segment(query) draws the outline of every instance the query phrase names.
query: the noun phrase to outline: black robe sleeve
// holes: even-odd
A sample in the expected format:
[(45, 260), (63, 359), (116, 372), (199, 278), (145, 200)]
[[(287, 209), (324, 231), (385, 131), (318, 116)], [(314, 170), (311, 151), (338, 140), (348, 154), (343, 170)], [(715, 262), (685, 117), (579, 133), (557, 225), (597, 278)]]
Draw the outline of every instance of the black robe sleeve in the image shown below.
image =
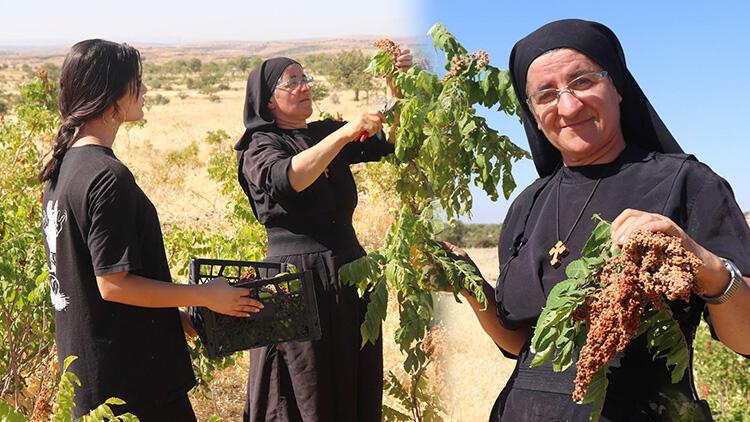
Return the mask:
[(731, 188), (725, 180), (712, 173), (706, 177), (700, 189), (696, 191), (689, 209), (687, 229), (687, 234), (700, 245), (717, 255), (733, 261), (745, 276), (750, 275), (750, 229), (735, 199)]
[[(700, 165), (699, 170), (692, 179), (698, 187), (689, 198), (686, 233), (696, 242), (716, 255), (730, 260), (735, 263), (745, 277), (750, 275), (750, 228), (734, 197), (733, 192), (728, 182), (711, 171), (705, 165)], [(707, 307), (704, 311), (704, 318), (708, 324), (713, 338), (718, 340)]]
[(290, 146), (285, 144), (283, 139), (279, 135), (271, 133), (256, 133), (244, 154), (243, 166), (242, 171), (245, 178), (252, 185), (261, 190), (275, 202), (287, 209), (294, 208), (298, 201), (300, 194), (292, 188), (287, 173), (294, 153)]
[(394, 145), (387, 142), (384, 132), (381, 131), (361, 142), (356, 140), (346, 145), (342, 152), (347, 162), (351, 164), (357, 163), (378, 161), (385, 156), (393, 153), (395, 149)]

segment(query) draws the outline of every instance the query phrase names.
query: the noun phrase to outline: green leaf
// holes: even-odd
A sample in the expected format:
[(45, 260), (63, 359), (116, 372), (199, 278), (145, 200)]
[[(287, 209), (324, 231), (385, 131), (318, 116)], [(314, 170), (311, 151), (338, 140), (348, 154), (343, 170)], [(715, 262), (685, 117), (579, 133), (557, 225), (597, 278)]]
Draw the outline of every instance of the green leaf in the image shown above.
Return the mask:
[(537, 367), (542, 365), (549, 360), (552, 356), (555, 350), (554, 345), (551, 345), (545, 349), (541, 351), (537, 351), (534, 356), (531, 363), (530, 362), (530, 367)]
[(611, 224), (603, 220), (596, 214), (591, 218), (599, 221), (583, 248), (582, 251), (582, 255), (588, 257), (594, 257), (600, 255), (611, 239)]
[(8, 404), (0, 400), (0, 422), (26, 422), (28, 421), (22, 414), (18, 412), (12, 407)]
[(513, 191), (516, 187), (516, 183), (509, 169), (504, 168), (502, 174), (502, 183), (503, 193), (506, 199), (508, 199)]
[(573, 340), (565, 343), (563, 347), (558, 349), (558, 353), (555, 357), (552, 364), (554, 372), (561, 372), (566, 370), (572, 365), (573, 361), (573, 356), (574, 344)]
[(669, 369), (671, 366), (671, 377), (672, 383), (677, 383), (682, 379), (689, 365), (690, 356), (688, 346), (678, 322), (674, 320), (671, 310), (668, 306), (664, 306), (663, 309), (657, 310), (652, 308), (645, 314), (650, 316), (641, 323), (641, 327), (647, 326), (647, 345), (655, 360), (659, 358), (666, 357), (666, 364)]
[(362, 347), (364, 347), (368, 341), (374, 344), (379, 337), (382, 323), (385, 320), (387, 312), (388, 294), (385, 282), (380, 280), (374, 287), (369, 299), (364, 321), (360, 329), (362, 340)]
[(369, 290), (370, 286), (376, 282), (379, 277), (381, 269), (381, 263), (383, 259), (382, 255), (373, 252), (365, 256), (346, 264), (342, 265), (339, 271), (339, 279), (343, 284), (356, 286), (360, 290), (360, 295)]
[(105, 404), (112, 405), (123, 405), (127, 403), (123, 400), (115, 397), (109, 397), (105, 402)]
[(566, 266), (566, 274), (569, 279), (584, 279), (588, 276), (589, 272), (588, 267), (583, 259), (579, 259), (571, 262)]

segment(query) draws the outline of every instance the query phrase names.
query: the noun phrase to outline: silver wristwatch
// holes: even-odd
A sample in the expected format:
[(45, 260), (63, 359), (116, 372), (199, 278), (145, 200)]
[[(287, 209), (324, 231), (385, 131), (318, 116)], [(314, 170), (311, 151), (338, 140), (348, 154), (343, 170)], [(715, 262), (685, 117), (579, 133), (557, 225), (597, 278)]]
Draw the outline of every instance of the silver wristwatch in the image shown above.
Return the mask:
[(699, 295), (707, 304), (721, 304), (726, 302), (735, 295), (740, 286), (744, 281), (742, 274), (736, 265), (731, 261), (725, 258), (719, 257), (728, 271), (730, 275), (730, 279), (729, 284), (726, 289), (721, 295), (710, 297)]

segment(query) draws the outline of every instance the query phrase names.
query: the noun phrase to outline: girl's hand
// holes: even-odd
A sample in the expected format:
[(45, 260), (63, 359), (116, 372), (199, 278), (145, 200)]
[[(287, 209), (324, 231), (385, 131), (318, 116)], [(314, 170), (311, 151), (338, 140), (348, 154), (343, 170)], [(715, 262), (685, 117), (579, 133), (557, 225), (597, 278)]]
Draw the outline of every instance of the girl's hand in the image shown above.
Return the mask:
[(247, 316), (260, 311), (263, 307), (262, 303), (249, 297), (250, 290), (246, 288), (236, 287), (229, 285), (224, 277), (217, 277), (203, 285), (205, 290), (204, 293), (208, 308), (216, 312), (232, 316), (241, 317)]

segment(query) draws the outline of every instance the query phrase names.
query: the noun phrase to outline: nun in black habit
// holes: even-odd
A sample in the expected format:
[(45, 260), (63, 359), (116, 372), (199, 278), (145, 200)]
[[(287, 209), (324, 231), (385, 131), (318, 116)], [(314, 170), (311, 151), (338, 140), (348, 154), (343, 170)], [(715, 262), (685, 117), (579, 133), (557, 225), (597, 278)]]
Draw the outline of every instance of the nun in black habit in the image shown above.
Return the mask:
[[(340, 285), (337, 275), (340, 266), (365, 255), (352, 226), (352, 216), (357, 203), (357, 190), (349, 166), (354, 163), (376, 161), (395, 150), (382, 131), (383, 115), (377, 112), (365, 112), (349, 123), (327, 120), (306, 123), (312, 112), (311, 79), (306, 76), (301, 65), (293, 60), (281, 57), (264, 61), (250, 73), (247, 86), (244, 119), (246, 131), (235, 147), (238, 152), (238, 178), (257, 218), (266, 227), (268, 238), (268, 261), (292, 263), (300, 270), (313, 270), (322, 334), (320, 341), (290, 342), (251, 350), (245, 421), (380, 421), (383, 383), (382, 343), (361, 345), (360, 329), (368, 299), (360, 299), (355, 288)], [(412, 59), (407, 49), (397, 62), (399, 68), (409, 68)], [(369, 136), (362, 142), (358, 141), (364, 132)]]
[[(515, 44), (509, 59), (513, 86), (522, 106), (522, 118), (539, 178), (524, 190), (512, 204), (504, 222), (498, 248), (500, 271), (490, 312), (482, 312), (477, 301), (465, 294), (482, 325), (506, 356), (517, 359), (517, 366), (494, 406), (490, 421), (587, 421), (592, 408), (571, 401), (576, 365), (562, 373), (554, 373), (550, 365), (531, 369), (530, 336), (551, 289), (565, 278), (565, 265), (580, 257), (581, 249), (596, 224), (590, 217), (596, 213), (613, 222), (612, 233), (615, 243), (622, 244), (634, 230), (660, 231), (677, 237), (704, 262), (696, 278), (705, 293), (693, 296), (689, 302), (677, 301), (669, 303), (691, 349), (691, 363), (682, 380), (673, 385), (664, 359), (653, 361), (642, 337), (635, 340), (612, 361), (602, 421), (634, 421), (673, 420), (675, 409), (694, 415), (695, 420), (711, 420), (709, 408), (696, 394), (692, 372), (692, 341), (702, 315), (708, 321), (713, 335), (739, 354), (750, 354), (750, 239), (750, 231), (727, 182), (691, 155), (684, 154), (627, 69), (621, 45), (612, 31), (599, 23), (570, 19), (546, 24)], [(488, 296), (493, 294), (491, 286), (485, 285)], [(559, 253), (565, 247), (569, 255)]]

